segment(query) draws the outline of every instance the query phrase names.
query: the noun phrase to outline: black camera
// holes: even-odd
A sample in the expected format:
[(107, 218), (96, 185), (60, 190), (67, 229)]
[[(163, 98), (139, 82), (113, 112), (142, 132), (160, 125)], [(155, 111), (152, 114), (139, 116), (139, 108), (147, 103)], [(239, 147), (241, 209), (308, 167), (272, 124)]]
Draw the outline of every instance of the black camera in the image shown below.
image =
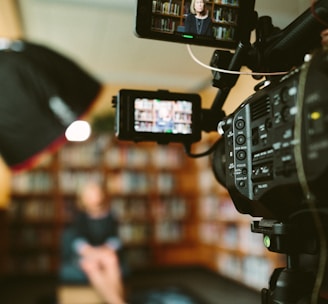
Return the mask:
[[(328, 138), (327, 134), (328, 126), (328, 97), (326, 93), (328, 80), (328, 52), (319, 52), (314, 55), (312, 60), (304, 64), (287, 75), (260, 90), (244, 101), (235, 112), (222, 120), (219, 124), (219, 128), (223, 136), (218, 145), (213, 157), (213, 166), (215, 174), (220, 182), (226, 186), (238, 211), (255, 216), (285, 220), (297, 211), (307, 207), (304, 201), (304, 193), (302, 189), (302, 182), (309, 185), (311, 193), (315, 196), (317, 207), (327, 206), (325, 190), (327, 186), (328, 174)], [(299, 162), (304, 168), (304, 181), (300, 175)]]
[[(328, 282), (327, 268), (328, 208), (326, 193), (328, 174), (328, 97), (326, 93), (328, 80), (328, 51), (322, 49), (320, 33), (328, 26), (328, 0), (313, 1), (311, 7), (282, 30), (274, 27), (270, 16), (256, 17), (255, 0), (225, 1), (203, 1), (207, 12), (234, 10), (236, 14), (235, 34), (232, 40), (219, 41), (212, 38), (196, 36), (190, 39), (170, 25), (177, 23), (186, 25), (187, 15), (179, 6), (191, 1), (176, 1), (170, 2), (138, 0), (137, 33), (146, 38), (220, 47), (213, 55), (211, 63), (214, 70), (213, 85), (219, 89), (210, 109), (201, 109), (199, 96), (158, 91), (141, 91), (123, 90), (114, 98), (116, 109), (116, 134), (119, 139), (137, 141), (152, 140), (160, 143), (179, 142), (185, 145), (188, 156), (197, 157), (211, 154), (213, 170), (218, 181), (226, 187), (237, 210), (241, 213), (263, 218), (251, 224), (251, 231), (264, 234), (265, 245), (268, 250), (287, 254), (287, 267), (274, 269), (268, 287), (262, 290), (262, 303), (311, 303), (319, 303), (320, 291), (327, 291), (328, 287), (323, 284), (325, 276)], [(256, 72), (253, 76), (258, 80), (266, 78), (255, 87), (255, 93), (246, 100), (230, 115), (226, 116), (222, 108), (227, 97), (239, 77), (238, 73), (227, 74), (222, 72), (223, 68), (235, 72), (239, 71), (243, 65)], [(201, 131), (211, 132), (219, 130), (221, 137), (208, 151), (196, 155), (191, 153), (191, 144), (201, 139)], [(176, 107), (186, 109), (167, 118), (168, 125), (161, 121), (159, 110), (165, 112)], [(300, 262), (304, 254), (311, 255), (311, 265), (307, 268)], [(303, 63), (304, 55), (312, 52), (312, 59)], [(256, 41), (251, 45), (250, 38), (253, 29), (256, 34)], [(175, 119), (183, 125), (174, 127)], [(218, 20), (216, 26), (227, 26)], [(159, 6), (166, 9), (158, 10)]]
[(118, 95), (114, 97), (113, 104), (116, 108), (115, 129), (115, 133), (118, 139), (138, 142), (143, 141), (153, 141), (164, 144), (175, 142), (192, 143), (200, 140), (201, 136), (200, 120), (201, 116), (201, 100), (199, 94), (177, 93), (162, 90), (156, 91), (128, 90), (124, 89), (119, 91)]

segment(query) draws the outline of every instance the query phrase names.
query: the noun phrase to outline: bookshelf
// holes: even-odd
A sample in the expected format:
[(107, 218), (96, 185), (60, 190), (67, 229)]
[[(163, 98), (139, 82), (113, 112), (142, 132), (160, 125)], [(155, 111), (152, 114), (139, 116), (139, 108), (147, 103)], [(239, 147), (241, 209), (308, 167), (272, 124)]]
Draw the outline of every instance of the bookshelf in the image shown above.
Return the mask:
[(56, 182), (52, 173), (53, 169), (53, 160), (46, 157), (38, 167), (24, 174), (14, 174), (12, 178), (12, 194), (11, 201), (8, 212), (8, 251), (9, 255), (6, 272), (10, 274), (41, 273), (53, 272), (57, 269), (58, 265), (57, 257), (58, 251), (57, 245), (59, 236), (56, 225), (56, 215), (57, 213), (55, 201), (56, 193)]
[(156, 144), (118, 142), (112, 135), (101, 135), (83, 143), (67, 143), (59, 152), (49, 157), (33, 170), (14, 175), (12, 179), (12, 197), (8, 214), (9, 222), (9, 240), (8, 244), (10, 256), (6, 271), (11, 274), (55, 273), (59, 265), (59, 244), (61, 232), (72, 219), (76, 211), (76, 197), (78, 188), (91, 178), (101, 181), (108, 199), (117, 215), (120, 223), (119, 233), (127, 252), (127, 259), (132, 267), (143, 267), (163, 263), (159, 247), (164, 245), (171, 249), (166, 255), (167, 264), (174, 258), (174, 253), (188, 243), (195, 243), (192, 227), (192, 217), (195, 207), (197, 192), (192, 162), (186, 158), (180, 145), (161, 146)]
[[(152, 29), (156, 31), (168, 33), (183, 32), (184, 22), (185, 18), (190, 12), (190, 0), (175, 0), (171, 1), (159, 0), (154, 0), (152, 10)], [(223, 39), (225, 40), (234, 38), (236, 25), (237, 25), (237, 14), (239, 7), (239, 0), (221, 0), (207, 1), (205, 0), (206, 5), (213, 24), (213, 38), (219, 40)]]
[[(258, 290), (267, 282), (272, 270), (281, 264), (281, 255), (267, 252), (263, 245), (262, 235), (251, 233), (250, 228), (252, 217), (238, 213), (226, 190), (215, 180), (208, 158), (192, 159), (188, 158), (180, 145), (171, 144), (166, 146), (156, 144), (119, 142), (110, 135), (101, 135), (83, 143), (67, 143), (60, 151), (32, 170), (13, 177), (12, 202), (8, 213), (9, 228), (8, 245), (10, 256), (7, 266), (8, 273), (56, 273), (59, 263), (59, 241), (62, 230), (71, 220), (75, 213), (76, 189), (91, 177), (101, 180), (120, 223), (119, 233), (124, 245), (128, 262), (132, 268), (146, 267), (160, 265), (203, 265), (221, 274)], [(203, 134), (203, 140), (196, 145), (195, 153), (205, 151), (215, 140), (209, 135)]]

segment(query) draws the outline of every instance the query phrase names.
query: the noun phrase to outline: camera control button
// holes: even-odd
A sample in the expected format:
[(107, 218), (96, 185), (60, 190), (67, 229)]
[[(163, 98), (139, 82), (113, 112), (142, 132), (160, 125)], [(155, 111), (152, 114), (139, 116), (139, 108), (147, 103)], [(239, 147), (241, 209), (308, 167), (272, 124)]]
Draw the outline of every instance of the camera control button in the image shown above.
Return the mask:
[(235, 126), (238, 130), (242, 130), (245, 126), (245, 121), (243, 119), (239, 119), (235, 122)]
[(258, 195), (260, 191), (259, 187), (257, 185), (253, 187), (253, 191), (254, 195)]
[(238, 135), (236, 138), (236, 143), (240, 145), (243, 145), (246, 141), (246, 137), (243, 135)]
[(283, 103), (287, 103), (291, 98), (291, 96), (289, 92), (289, 88), (288, 87), (284, 87), (283, 89), (282, 87), (281, 94), (281, 99)]
[(242, 150), (239, 150), (236, 154), (237, 159), (240, 160), (244, 160), (246, 157), (246, 151)]
[(290, 112), (290, 108), (288, 107), (284, 107), (282, 110), (281, 115), (282, 113), (282, 117), (284, 121), (288, 121), (290, 118), (291, 117)]
[(246, 182), (243, 180), (242, 180), (238, 182), (239, 187), (244, 188), (246, 186)]

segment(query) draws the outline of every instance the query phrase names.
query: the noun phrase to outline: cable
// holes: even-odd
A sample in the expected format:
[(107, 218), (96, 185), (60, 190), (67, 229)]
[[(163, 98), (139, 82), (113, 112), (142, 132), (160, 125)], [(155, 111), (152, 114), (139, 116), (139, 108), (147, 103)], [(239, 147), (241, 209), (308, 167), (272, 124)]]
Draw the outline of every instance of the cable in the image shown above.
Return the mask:
[(216, 141), (209, 149), (201, 153), (199, 153), (195, 154), (191, 153), (191, 146), (189, 145), (184, 145), (186, 155), (192, 158), (198, 158), (206, 156), (212, 153), (215, 149), (219, 141)]
[(187, 49), (189, 54), (194, 61), (205, 68), (222, 73), (232, 74), (239, 75), (259, 76), (270, 76), (285, 75), (290, 72), (289, 71), (285, 72), (273, 72), (269, 73), (261, 72), (248, 72), (234, 71), (217, 68), (212, 67), (202, 62), (198, 59), (196, 57), (193, 53), (189, 44), (187, 44)]
[(319, 238), (320, 248), (319, 259), (319, 263), (315, 283), (313, 289), (311, 300), (311, 304), (317, 304), (318, 302), (320, 291), (324, 276), (327, 259), (327, 244), (326, 242), (324, 228), (317, 209), (315, 203), (315, 198), (310, 189), (308, 184), (304, 167), (302, 154), (301, 143), (302, 143), (301, 138), (303, 118), (304, 91), (310, 63), (308, 63), (303, 66), (300, 74), (297, 98), (297, 112), (295, 118), (295, 125), (294, 129), (295, 139), (296, 145), (295, 143), (294, 149), (296, 168), (298, 176), (299, 182), (313, 218)]

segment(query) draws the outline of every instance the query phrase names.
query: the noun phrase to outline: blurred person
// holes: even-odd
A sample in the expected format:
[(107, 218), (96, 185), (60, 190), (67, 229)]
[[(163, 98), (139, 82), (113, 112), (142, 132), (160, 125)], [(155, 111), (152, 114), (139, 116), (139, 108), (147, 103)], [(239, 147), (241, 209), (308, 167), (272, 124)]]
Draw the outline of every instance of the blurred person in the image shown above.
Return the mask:
[(118, 222), (111, 210), (109, 201), (106, 200), (102, 188), (98, 183), (92, 181), (84, 185), (80, 192), (78, 203), (78, 211), (72, 223), (64, 233), (63, 237), (62, 256), (63, 262), (60, 271), (60, 279), (65, 282), (78, 283), (90, 283), (98, 292), (108, 304), (117, 304), (124, 303), (124, 290), (122, 280), (122, 273), (119, 255), (121, 244), (118, 234)]

